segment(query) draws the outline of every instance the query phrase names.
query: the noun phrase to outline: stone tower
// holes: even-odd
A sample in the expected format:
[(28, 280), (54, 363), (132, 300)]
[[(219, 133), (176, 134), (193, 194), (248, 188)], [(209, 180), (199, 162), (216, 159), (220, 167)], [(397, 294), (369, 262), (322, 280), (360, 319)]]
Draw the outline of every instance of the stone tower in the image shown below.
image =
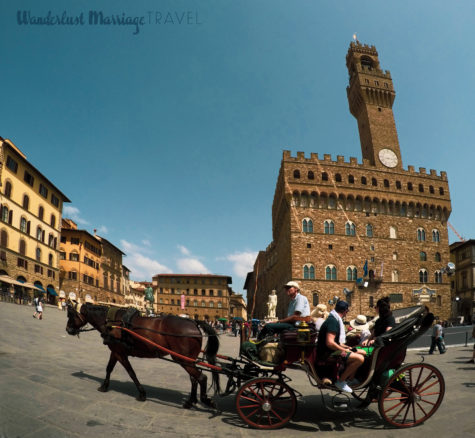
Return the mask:
[(370, 164), (380, 168), (402, 169), (401, 155), (392, 107), (395, 97), (392, 79), (389, 71), (383, 71), (380, 66), (377, 52), (374, 46), (363, 45), (358, 42), (351, 43), (346, 58), (346, 63), (350, 77), (347, 90), (350, 112), (357, 119), (363, 158), (369, 160)]

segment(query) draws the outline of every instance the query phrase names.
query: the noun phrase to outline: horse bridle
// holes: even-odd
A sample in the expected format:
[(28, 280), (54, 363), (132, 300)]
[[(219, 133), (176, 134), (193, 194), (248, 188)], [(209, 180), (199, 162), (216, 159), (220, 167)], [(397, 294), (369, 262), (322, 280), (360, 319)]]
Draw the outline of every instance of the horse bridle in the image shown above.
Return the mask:
[[(81, 311), (82, 303), (79, 303), (75, 301), (69, 300), (69, 304), (71, 308), (79, 318), (83, 324), (83, 326), (88, 324), (86, 318), (82, 315)], [(77, 329), (77, 333), (78, 337), (81, 332), (86, 332), (91, 331), (96, 329), (93, 327), (88, 329), (80, 328)]]

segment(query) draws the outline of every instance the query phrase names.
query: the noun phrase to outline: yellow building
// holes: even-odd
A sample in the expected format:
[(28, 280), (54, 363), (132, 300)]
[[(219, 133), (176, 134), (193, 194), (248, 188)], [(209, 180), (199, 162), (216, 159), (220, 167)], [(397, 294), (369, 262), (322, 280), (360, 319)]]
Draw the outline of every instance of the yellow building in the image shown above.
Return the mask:
[(51, 303), (55, 303), (59, 284), (59, 249), (60, 231), (63, 202), (71, 202), (58, 188), (27, 160), (26, 156), (9, 140), (0, 137), (0, 179), (1, 183), (0, 210), (1, 214), (0, 233), (0, 284), (3, 297), (14, 297), (18, 302), (30, 300), (34, 293), (43, 293), (46, 300)]
[(123, 304), (125, 299), (125, 291), (121, 286), (121, 281), (123, 276), (122, 263), (123, 252), (105, 239), (99, 236), (91, 234), (85, 230), (77, 229), (77, 225), (71, 219), (63, 219), (61, 232), (60, 261), (61, 266), (60, 287), (68, 297), (70, 292), (74, 292), (77, 298), (84, 302), (88, 294), (96, 302)]
[(229, 319), (230, 303), (230, 289), (228, 285), (232, 283), (231, 277), (218, 275), (206, 274), (159, 274), (153, 277), (152, 286), (154, 292), (155, 302), (154, 307), (157, 313), (166, 313), (178, 315), (185, 315), (194, 319), (213, 321), (223, 318)]

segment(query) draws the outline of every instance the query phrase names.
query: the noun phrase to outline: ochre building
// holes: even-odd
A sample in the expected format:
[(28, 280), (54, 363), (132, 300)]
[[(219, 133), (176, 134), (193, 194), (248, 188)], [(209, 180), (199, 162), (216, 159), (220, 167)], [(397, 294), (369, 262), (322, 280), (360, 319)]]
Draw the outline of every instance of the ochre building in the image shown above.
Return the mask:
[(157, 313), (163, 313), (187, 316), (194, 319), (213, 321), (219, 320), (221, 318), (229, 319), (230, 301), (230, 288), (228, 285), (232, 283), (231, 277), (211, 274), (159, 274), (153, 277), (152, 285), (155, 299), (154, 308)]
[(70, 201), (52, 182), (27, 160), (27, 156), (9, 140), (0, 137), (0, 259), (0, 277), (1, 297), (19, 302), (27, 302), (36, 294), (41, 294), (48, 303), (55, 303), (58, 297), (59, 275), (59, 241), (63, 203)]
[(282, 285), (291, 279), (299, 282), (312, 307), (324, 302), (331, 309), (338, 296), (351, 302), (351, 316), (358, 314), (374, 315), (373, 306), (380, 297), (390, 295), (393, 309), (424, 302), (441, 320), (450, 318), (450, 280), (440, 271), (450, 261), (447, 223), (451, 210), (447, 173), (410, 166), (404, 168), (392, 109), (395, 93), (390, 73), (381, 69), (376, 48), (355, 42), (350, 44), (346, 60), (349, 76), (347, 91), (350, 112), (357, 120), (363, 160), (360, 164), (356, 158), (332, 157), (326, 153), (322, 158), (313, 152), (308, 158), (300, 151), (295, 156), (284, 150), (272, 207), (272, 228), (273, 240), (264, 251), (259, 252), (252, 272), (247, 275), (246, 284), (250, 316), (262, 318), (266, 315), (268, 295), (275, 288), (278, 294), (277, 317), (285, 316), (288, 303)]

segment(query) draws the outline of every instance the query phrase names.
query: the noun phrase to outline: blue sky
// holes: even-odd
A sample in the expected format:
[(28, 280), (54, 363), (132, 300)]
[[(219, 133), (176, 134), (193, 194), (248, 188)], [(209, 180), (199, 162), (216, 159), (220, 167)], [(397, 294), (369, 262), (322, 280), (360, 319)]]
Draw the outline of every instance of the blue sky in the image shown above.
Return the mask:
[[(0, 5), (1, 88), (0, 135), (13, 141), (36, 167), (72, 200), (63, 213), (91, 232), (95, 229), (127, 254), (124, 260), (135, 280), (147, 280), (161, 272), (212, 273), (233, 276), (233, 289), (241, 293), (246, 273), (251, 270), (257, 252), (271, 243), (271, 205), (283, 150), (337, 154), (362, 159), (356, 121), (348, 111), (346, 53), (355, 31), (361, 42), (376, 45), (382, 68), (390, 70), (397, 93), (394, 109), (404, 167), (415, 165), (448, 173), (453, 211), (449, 221), (464, 238), (475, 238), (472, 168), (475, 161), (473, 104), (475, 61), (473, 51), (475, 12), (472, 1), (343, 1), (289, 0), (59, 1), (18, 1)], [(84, 25), (46, 25), (18, 24), (16, 11), (29, 11), (31, 17), (59, 16), (77, 17), (83, 14)], [(87, 22), (90, 9), (126, 18), (143, 17), (136, 35), (136, 25), (92, 25)], [(450, 230), (451, 243), (458, 239)]]

